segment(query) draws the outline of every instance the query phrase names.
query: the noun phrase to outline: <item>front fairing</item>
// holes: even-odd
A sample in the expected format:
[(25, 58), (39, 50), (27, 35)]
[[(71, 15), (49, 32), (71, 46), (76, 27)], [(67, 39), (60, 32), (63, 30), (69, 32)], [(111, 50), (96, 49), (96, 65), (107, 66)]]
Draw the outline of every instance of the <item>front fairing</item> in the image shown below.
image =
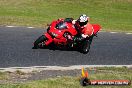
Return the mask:
[(56, 28), (56, 24), (60, 23), (57, 21), (53, 21), (50, 26), (50, 28), (48, 32), (51, 36), (55, 38), (59, 38), (63, 37), (63, 35), (65, 31), (66, 30), (68, 29), (62, 29), (60, 30)]
[(55, 43), (56, 42), (63, 43), (67, 43), (67, 39), (64, 37), (64, 33), (68, 32), (73, 36), (74, 36), (78, 33), (77, 32), (71, 23), (61, 23), (61, 21), (53, 21), (49, 27), (48, 32), (52, 37)]

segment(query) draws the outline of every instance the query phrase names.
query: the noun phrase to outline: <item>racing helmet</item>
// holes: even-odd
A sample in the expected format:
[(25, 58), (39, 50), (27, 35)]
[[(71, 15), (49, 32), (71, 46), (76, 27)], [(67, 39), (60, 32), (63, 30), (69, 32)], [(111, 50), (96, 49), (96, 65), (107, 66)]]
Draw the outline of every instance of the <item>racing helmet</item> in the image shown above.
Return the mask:
[(89, 17), (87, 15), (83, 14), (79, 17), (78, 21), (80, 26), (83, 26), (87, 24), (88, 23), (88, 19)]

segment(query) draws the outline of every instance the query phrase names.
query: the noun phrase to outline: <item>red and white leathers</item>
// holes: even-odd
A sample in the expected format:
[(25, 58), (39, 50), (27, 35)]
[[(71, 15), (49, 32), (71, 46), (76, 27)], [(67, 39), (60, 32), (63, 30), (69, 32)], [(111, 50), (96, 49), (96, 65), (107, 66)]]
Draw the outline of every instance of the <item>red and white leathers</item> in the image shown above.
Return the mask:
[(79, 34), (82, 34), (80, 35), (84, 38), (89, 37), (93, 34), (94, 30), (92, 24), (89, 23), (89, 22), (85, 25), (84, 26), (80, 26), (78, 21), (74, 20), (73, 21), (72, 23), (76, 26), (76, 28)]

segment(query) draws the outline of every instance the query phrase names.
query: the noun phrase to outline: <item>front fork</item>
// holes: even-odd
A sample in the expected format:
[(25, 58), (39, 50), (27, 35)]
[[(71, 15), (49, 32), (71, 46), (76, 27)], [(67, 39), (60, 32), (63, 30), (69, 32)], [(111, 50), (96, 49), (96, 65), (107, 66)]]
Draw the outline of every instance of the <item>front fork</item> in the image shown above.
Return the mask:
[(51, 36), (50, 37), (49, 33), (45, 33), (44, 35), (46, 36), (47, 40), (46, 42), (45, 40), (45, 45), (48, 45), (53, 42), (53, 40)]

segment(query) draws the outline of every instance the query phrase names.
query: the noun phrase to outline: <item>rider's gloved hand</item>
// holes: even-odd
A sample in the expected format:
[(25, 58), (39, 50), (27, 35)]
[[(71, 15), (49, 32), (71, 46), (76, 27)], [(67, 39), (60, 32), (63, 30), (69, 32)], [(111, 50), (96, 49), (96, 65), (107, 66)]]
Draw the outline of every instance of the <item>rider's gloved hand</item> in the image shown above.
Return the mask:
[(77, 36), (73, 38), (74, 42), (81, 42), (84, 38), (81, 36)]
[(84, 38), (90, 37), (87, 35), (83, 34), (81, 36)]
[(77, 20), (73, 20), (72, 23), (73, 24), (75, 24)]

